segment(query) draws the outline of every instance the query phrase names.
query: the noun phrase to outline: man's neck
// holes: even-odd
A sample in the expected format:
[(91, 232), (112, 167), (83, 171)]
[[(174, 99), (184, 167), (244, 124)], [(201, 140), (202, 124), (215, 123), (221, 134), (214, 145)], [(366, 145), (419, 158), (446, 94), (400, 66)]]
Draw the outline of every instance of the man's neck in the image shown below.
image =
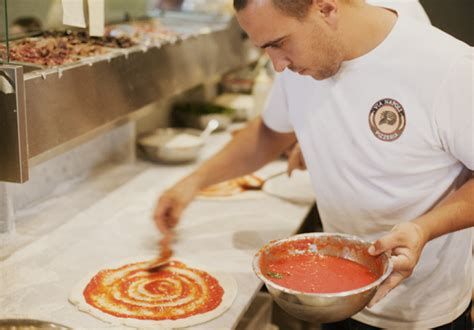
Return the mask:
[(382, 43), (390, 33), (397, 20), (397, 13), (383, 8), (372, 6), (362, 3), (363, 4), (346, 5), (340, 7), (341, 22), (339, 28), (345, 51), (345, 60), (351, 60), (364, 55), (368, 53)]

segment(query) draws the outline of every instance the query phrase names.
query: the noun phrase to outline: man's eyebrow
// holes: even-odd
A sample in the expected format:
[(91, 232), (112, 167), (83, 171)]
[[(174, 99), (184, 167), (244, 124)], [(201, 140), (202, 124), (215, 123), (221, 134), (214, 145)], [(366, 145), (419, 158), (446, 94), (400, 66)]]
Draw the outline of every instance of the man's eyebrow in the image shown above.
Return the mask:
[(263, 49), (264, 49), (279, 43), (280, 42), (284, 39), (286, 38), (286, 36), (282, 36), (284, 37), (281, 37), (266, 43), (263, 45), (259, 47)]

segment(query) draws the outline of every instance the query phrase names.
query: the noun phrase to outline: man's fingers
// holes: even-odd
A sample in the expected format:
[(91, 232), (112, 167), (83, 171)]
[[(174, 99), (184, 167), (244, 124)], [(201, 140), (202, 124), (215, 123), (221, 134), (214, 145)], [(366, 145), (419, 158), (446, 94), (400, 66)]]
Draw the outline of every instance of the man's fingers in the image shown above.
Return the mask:
[(299, 157), (300, 152), (298, 144), (296, 144), (291, 151), (288, 158), (288, 177), (289, 175), (291, 178), (292, 171), (300, 167), (299, 166), (300, 160), (299, 161), (300, 155)]
[(395, 248), (393, 256), (392, 254), (391, 260), (393, 264), (393, 269), (396, 271), (403, 271), (411, 273), (415, 265), (414, 264), (412, 260), (406, 255), (410, 252), (405, 248)]
[(298, 163), (299, 167), (297, 167), (301, 170), (306, 170), (307, 168), (305, 161), (302, 155), (302, 153), (299, 160), (299, 165)]
[(294, 169), (292, 167), (291, 169), (289, 165), (287, 171), (288, 178), (289, 176), (290, 178)]
[(405, 277), (406, 276), (399, 272), (394, 272), (381, 284), (376, 293), (367, 306), (367, 307), (371, 308), (372, 307), (378, 302), (382, 299), (394, 288), (405, 278)]
[(165, 219), (167, 218), (161, 215), (157, 215), (156, 217), (155, 215), (155, 223), (159, 230), (164, 234), (165, 234), (169, 233), (170, 229), (169, 225), (168, 224), (169, 220)]
[(372, 255), (376, 256), (395, 248), (400, 246), (402, 242), (402, 238), (398, 232), (394, 231), (393, 231), (388, 234), (375, 241), (369, 248), (368, 252)]
[(297, 167), (295, 163), (295, 158), (294, 160), (293, 153), (288, 160), (288, 165), (287, 172), (289, 177), (291, 177), (292, 173), (295, 169)]
[(183, 207), (175, 204), (170, 208), (170, 213), (168, 218), (167, 219), (168, 222), (167, 223), (170, 228), (174, 228), (177, 224), (181, 216), (182, 210), (183, 212)]
[(305, 160), (303, 154), (301, 150), (301, 148), (299, 145), (295, 148), (297, 148), (297, 162), (298, 169), (302, 170), (306, 170), (307, 168)]
[(181, 211), (177, 208), (172, 200), (165, 197), (162, 197), (159, 201), (154, 213), (154, 219), (155, 223), (160, 231), (164, 234), (168, 234), (173, 227), (176, 226)]

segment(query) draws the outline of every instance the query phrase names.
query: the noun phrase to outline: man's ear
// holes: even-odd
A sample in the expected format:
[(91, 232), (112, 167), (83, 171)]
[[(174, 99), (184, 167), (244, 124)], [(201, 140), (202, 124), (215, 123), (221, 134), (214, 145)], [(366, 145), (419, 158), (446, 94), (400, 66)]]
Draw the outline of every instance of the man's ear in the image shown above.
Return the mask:
[(327, 22), (327, 23), (331, 28), (336, 29), (337, 27), (338, 17), (339, 1), (335, 0), (313, 0), (313, 5), (322, 19)]

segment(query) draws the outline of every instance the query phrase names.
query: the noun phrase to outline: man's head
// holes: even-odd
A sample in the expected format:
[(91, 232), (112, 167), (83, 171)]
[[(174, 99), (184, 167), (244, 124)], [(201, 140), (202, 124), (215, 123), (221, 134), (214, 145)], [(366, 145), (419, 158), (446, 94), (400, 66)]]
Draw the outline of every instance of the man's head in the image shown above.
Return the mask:
[[(297, 18), (302, 19), (306, 16), (309, 8), (313, 1), (311, 0), (272, 0), (273, 5), (284, 13), (288, 15), (293, 16)], [(234, 9), (237, 11), (244, 9), (251, 0), (234, 0)]]
[(243, 29), (247, 32), (254, 43), (265, 50), (272, 60), (275, 70), (280, 72), (287, 68), (298, 73), (311, 76), (318, 80), (326, 79), (337, 73), (344, 59), (344, 49), (338, 32), (340, 0), (234, 0), (234, 6), (237, 12), (237, 18)]

